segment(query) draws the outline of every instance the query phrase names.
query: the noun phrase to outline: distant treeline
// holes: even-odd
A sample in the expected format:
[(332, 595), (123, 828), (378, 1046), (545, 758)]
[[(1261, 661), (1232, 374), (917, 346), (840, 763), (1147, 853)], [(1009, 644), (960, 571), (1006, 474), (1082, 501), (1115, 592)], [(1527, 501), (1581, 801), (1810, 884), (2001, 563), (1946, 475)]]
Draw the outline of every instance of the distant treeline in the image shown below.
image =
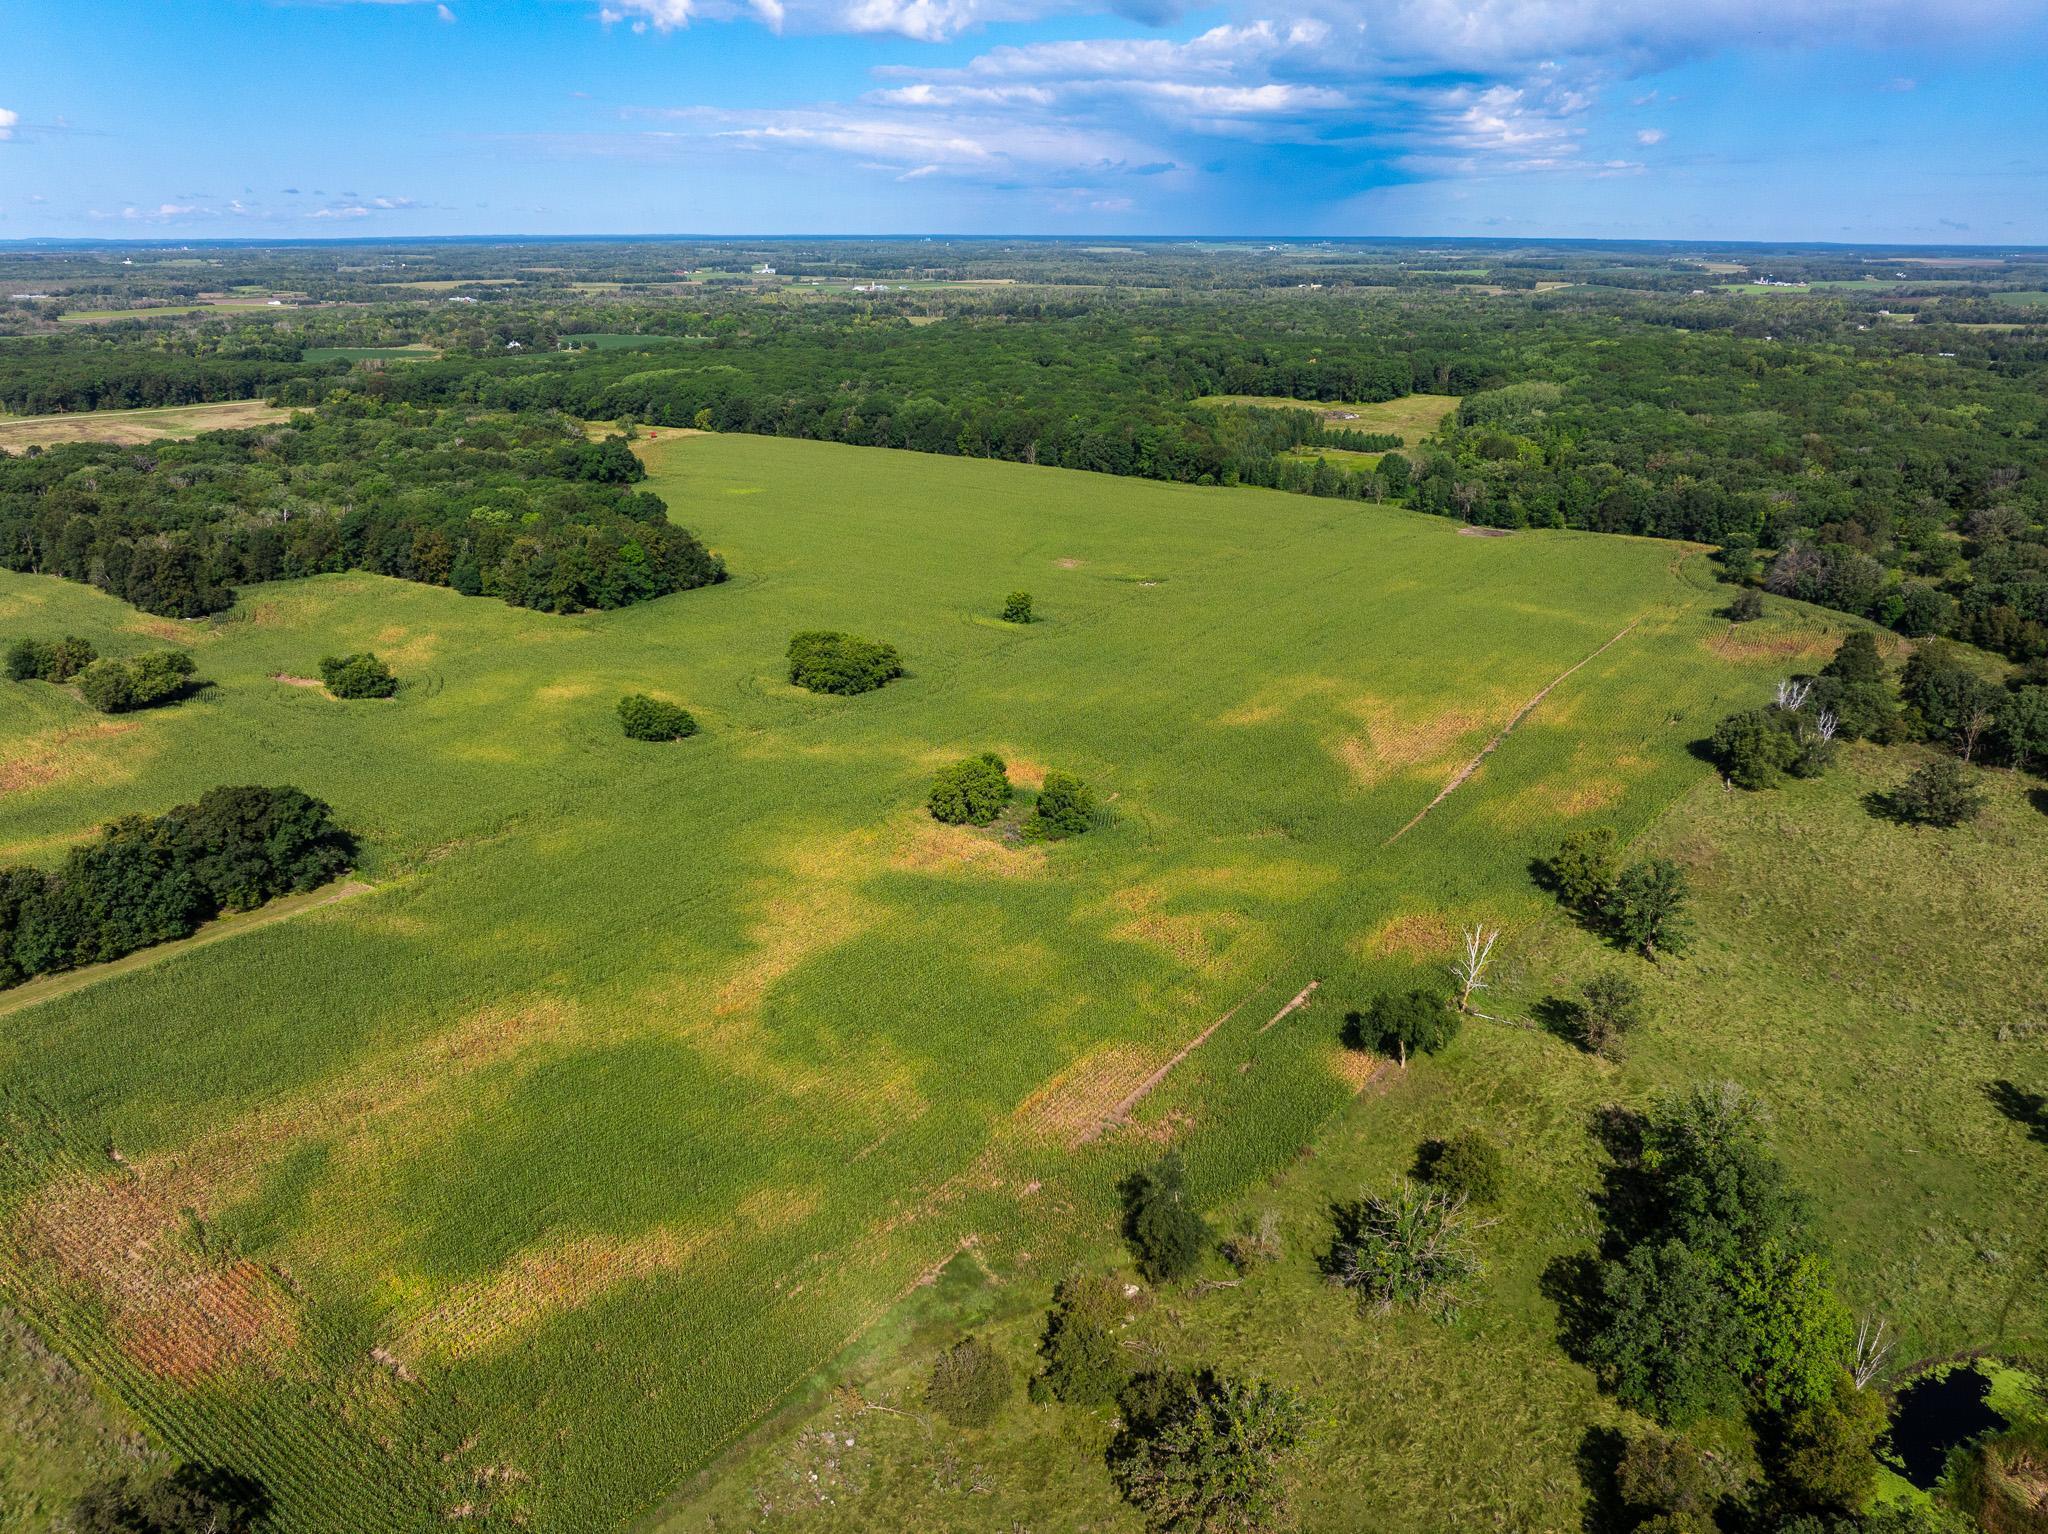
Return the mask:
[(0, 989), (34, 977), (113, 959), (151, 945), (187, 936), (223, 911), (250, 909), (278, 896), (318, 888), (351, 866), (356, 848), (352, 837), (333, 822), (329, 806), (293, 787), (219, 787), (158, 817), (126, 816), (103, 827), (97, 842), (74, 848), (54, 873), (26, 867), (0, 867)]
[(290, 424), (137, 447), (76, 444), (0, 461), (0, 566), (90, 583), (153, 613), (191, 618), (227, 608), (238, 584), (357, 568), (443, 586), (547, 612), (617, 607), (724, 579), (724, 563), (669, 519), (660, 498), (631, 488), (645, 473), (622, 439), (590, 443), (574, 422), (540, 412), (514, 417), (471, 410), (423, 410), (344, 398)]

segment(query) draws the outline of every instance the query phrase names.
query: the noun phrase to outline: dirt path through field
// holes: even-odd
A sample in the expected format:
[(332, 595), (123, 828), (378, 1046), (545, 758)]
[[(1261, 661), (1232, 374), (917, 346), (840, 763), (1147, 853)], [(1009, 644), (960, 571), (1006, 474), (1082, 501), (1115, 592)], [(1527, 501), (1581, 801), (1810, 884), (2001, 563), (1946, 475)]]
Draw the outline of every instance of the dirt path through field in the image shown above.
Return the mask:
[(1638, 616), (1604, 643), (1551, 681), (1535, 694), (1479, 752), (1461, 767), (1427, 805), (1383, 843), (1383, 848), (1394, 844), (1416, 826), (1475, 773), (1487, 758), (1544, 700), (1558, 686), (1616, 644), (1644, 620)]
[(1240, 1011), (1243, 1006), (1267, 987), (1261, 985), (1198, 1034), (1169, 1059), (1145, 1078), (1110, 1111), (1096, 1128), (1081, 1136), (1075, 1143), (1085, 1144), (1097, 1138), (1125, 1120), (1130, 1112), (1183, 1061)]
[(189, 937), (148, 947), (114, 960), (37, 979), (0, 994), (0, 1018), (40, 1003), (74, 992), (118, 974), (138, 969), (173, 955), (286, 920), (372, 890), (374, 886), (359, 880), (349, 880), (301, 895), (281, 897), (251, 912), (229, 915), (207, 924)]

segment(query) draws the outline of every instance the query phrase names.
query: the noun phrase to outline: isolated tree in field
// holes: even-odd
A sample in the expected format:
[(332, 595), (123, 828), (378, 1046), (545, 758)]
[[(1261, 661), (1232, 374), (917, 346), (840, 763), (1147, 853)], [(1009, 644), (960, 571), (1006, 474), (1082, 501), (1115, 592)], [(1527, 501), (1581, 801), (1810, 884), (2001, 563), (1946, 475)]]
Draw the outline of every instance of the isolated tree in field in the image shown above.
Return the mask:
[(1447, 1138), (1427, 1141), (1420, 1147), (1417, 1158), (1417, 1175), (1433, 1191), (1470, 1204), (1492, 1204), (1500, 1197), (1505, 1177), (1505, 1162), (1499, 1147), (1491, 1138), (1477, 1130), (1466, 1130)]
[(1481, 924), (1476, 924), (1463, 934), (1465, 952), (1450, 968), (1458, 987), (1458, 1006), (1461, 1011), (1469, 1011), (1472, 993), (1486, 988), (1485, 974), (1500, 933), (1499, 929), (1487, 929)]
[(698, 726), (693, 716), (683, 707), (643, 694), (628, 694), (619, 700), (617, 711), (623, 732), (628, 739), (651, 742), (671, 742), (697, 733)]
[(1128, 1377), (1127, 1355), (1118, 1343), (1128, 1309), (1121, 1282), (1107, 1273), (1072, 1273), (1058, 1283), (1039, 1347), (1044, 1369), (1033, 1381), (1034, 1400), (1042, 1394), (1072, 1406), (1097, 1406), (1111, 1401)]
[(1017, 591), (1010, 594), (1006, 599), (1002, 615), (1004, 621), (1017, 624), (1028, 624), (1034, 621), (1033, 600), (1029, 592)]
[(938, 1356), (928, 1381), (925, 1398), (927, 1405), (956, 1427), (977, 1428), (989, 1426), (1000, 1416), (1014, 1394), (1014, 1376), (1000, 1355), (981, 1339), (968, 1336)]
[(1333, 1207), (1337, 1235), (1322, 1265), (1331, 1281), (1354, 1292), (1360, 1305), (1385, 1313), (1397, 1308), (1416, 1308), (1429, 1301), (1445, 1298), (1447, 1289), (1477, 1275), (1481, 1266), (1473, 1246), (1464, 1195), (1402, 1178), (1386, 1196), (1368, 1196)]
[(1690, 888), (1680, 867), (1666, 859), (1654, 858), (1632, 863), (1619, 873), (1603, 908), (1608, 926), (1615, 939), (1653, 959), (1660, 951), (1681, 953), (1691, 935), (1688, 914)]
[(190, 655), (180, 650), (149, 653), (123, 660), (101, 658), (84, 667), (75, 677), (81, 693), (92, 707), (104, 713), (126, 712), (175, 701), (193, 688), (196, 666)]
[(41, 641), (24, 637), (12, 642), (6, 654), (6, 671), (10, 681), (43, 680), (59, 684), (68, 681), (99, 657), (90, 642), (77, 636), (67, 636), (59, 641)]
[(1983, 810), (1987, 797), (1979, 790), (1969, 769), (1951, 757), (1939, 757), (1914, 772), (1887, 796), (1891, 813), (1901, 820), (1941, 828), (1953, 828), (1974, 819)]
[(395, 696), (399, 682), (387, 665), (372, 652), (358, 652), (346, 655), (323, 657), (319, 663), (320, 674), (329, 692), (339, 699), (380, 699)]
[(1730, 621), (1738, 624), (1759, 620), (1764, 614), (1763, 594), (1755, 588), (1743, 588), (1731, 601), (1726, 613)]
[(1606, 826), (1568, 833), (1555, 853), (1540, 865), (1541, 876), (1567, 908), (1583, 916), (1596, 911), (1614, 882), (1618, 844), (1616, 833)]
[(1849, 684), (1880, 683), (1885, 679), (1885, 668), (1873, 633), (1866, 630), (1855, 630), (1846, 635), (1835, 654), (1823, 669), (1821, 675)]
[(928, 796), (928, 810), (935, 820), (948, 824), (989, 825), (999, 816), (1013, 794), (1003, 759), (990, 752), (945, 767), (936, 776)]
[(1610, 1059), (1619, 1056), (1627, 1036), (1641, 1026), (1648, 1014), (1644, 989), (1634, 977), (1618, 970), (1598, 973), (1584, 982), (1574, 1013), (1581, 1044), (1589, 1051)]
[(1184, 1165), (1177, 1151), (1169, 1151), (1154, 1167), (1131, 1174), (1123, 1184), (1125, 1237), (1141, 1276), (1155, 1284), (1175, 1282), (1193, 1272), (1212, 1242), (1212, 1234), (1206, 1220), (1192, 1205), (1186, 1191)]
[(904, 674), (901, 659), (894, 646), (834, 631), (807, 631), (792, 636), (787, 651), (790, 681), (810, 691), (838, 695), (855, 695), (871, 691)]
[(1801, 750), (1795, 730), (1786, 724), (1787, 715), (1778, 709), (1757, 709), (1745, 710), (1724, 718), (1715, 728), (1709, 744), (1728, 781), (1746, 790), (1761, 790), (1775, 787), (1798, 759)]
[(1284, 1497), (1287, 1465), (1308, 1423), (1307, 1408), (1289, 1391), (1267, 1383), (1171, 1369), (1139, 1375), (1124, 1388), (1118, 1399), (1121, 1424), (1105, 1455), (1117, 1489), (1159, 1534), (1266, 1534), (1289, 1526)]
[(1438, 991), (1419, 988), (1403, 992), (1383, 992), (1375, 996), (1364, 1010), (1346, 1013), (1345, 1035), (1351, 1046), (1395, 1053), (1405, 1070), (1410, 1052), (1434, 1053), (1448, 1045), (1457, 1035), (1463, 1020)]
[(1034, 832), (1059, 837), (1084, 833), (1092, 827), (1095, 802), (1092, 792), (1082, 780), (1066, 772), (1050, 771), (1045, 775), (1034, 811)]

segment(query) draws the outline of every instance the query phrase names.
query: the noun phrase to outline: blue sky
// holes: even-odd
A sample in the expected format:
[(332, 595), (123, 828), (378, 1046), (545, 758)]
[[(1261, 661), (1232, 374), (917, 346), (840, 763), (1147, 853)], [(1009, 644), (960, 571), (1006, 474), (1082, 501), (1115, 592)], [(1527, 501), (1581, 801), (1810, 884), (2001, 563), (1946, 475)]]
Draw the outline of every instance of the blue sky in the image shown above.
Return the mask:
[(7, 0), (0, 12), (0, 236), (288, 238), (481, 233), (1026, 233), (1462, 235), (2048, 244), (2048, 0), (1245, 0), (380, 0)]

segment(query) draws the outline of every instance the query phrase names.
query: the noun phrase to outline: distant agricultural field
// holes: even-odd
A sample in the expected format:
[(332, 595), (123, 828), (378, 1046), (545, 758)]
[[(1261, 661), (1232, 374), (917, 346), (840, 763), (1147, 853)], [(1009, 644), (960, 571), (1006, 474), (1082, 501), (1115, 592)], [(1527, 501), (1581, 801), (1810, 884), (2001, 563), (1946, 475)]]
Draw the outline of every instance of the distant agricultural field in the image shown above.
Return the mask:
[(259, 400), (250, 400), (132, 410), (110, 410), (23, 417), (0, 417), (0, 448), (15, 453), (31, 446), (45, 447), (76, 441), (106, 442), (122, 445), (142, 443), (168, 437), (185, 438), (204, 432), (272, 424), (288, 419), (291, 412)]
[(1414, 394), (1383, 402), (1359, 403), (1300, 400), (1278, 396), (1225, 395), (1204, 397), (1194, 403), (1212, 406), (1238, 405), (1282, 409), (1305, 409), (1317, 411), (1331, 427), (1368, 433), (1400, 433), (1406, 445), (1414, 445), (1435, 430), (1444, 418), (1455, 413), (1461, 400), (1454, 395)]
[[(362, 573), (248, 588), (218, 621), (170, 623), (57, 579), (0, 573), (0, 635), (80, 633), (106, 654), (188, 647), (214, 685), (176, 708), (110, 721), (49, 685), (0, 684), (0, 863), (49, 864), (106, 818), (185, 802), (222, 780), (300, 785), (362, 836), (364, 893), (172, 952), (12, 1012), (0, 1040), (0, 1295), (180, 1452), (260, 1475), (289, 1534), (431, 1527), (600, 1531), (644, 1515), (965, 1247), (1007, 1280), (1035, 1285), (1100, 1238), (1119, 1178), (1174, 1137), (1213, 1204), (1274, 1173), (1367, 1083), (1371, 1061), (1337, 1044), (1337, 1018), (1370, 987), (1440, 976), (1446, 933), (1474, 918), (1520, 930), (1546, 918), (1527, 865), (1588, 816), (1633, 835), (1708, 771), (1687, 747), (1826, 638), (1763, 624), (1732, 645), (1704, 554), (1685, 545), (1560, 532), (1488, 537), (1389, 508), (766, 438), (667, 435), (642, 448), (673, 514), (731, 561), (730, 583), (618, 611), (559, 618)], [(1090, 834), (1051, 845), (932, 822), (922, 806), (936, 768), (992, 749), (1028, 794), (1050, 768), (1079, 773), (1102, 804)], [(859, 699), (801, 693), (785, 680), (789, 636), (835, 628), (897, 645), (908, 674)], [(291, 682), (328, 653), (375, 650), (402, 680), (391, 703), (347, 704)], [(624, 740), (613, 709), (631, 691), (688, 707), (703, 733), (664, 746)], [(1420, 432), (1454, 401), (1362, 407)], [(1023, 589), (1042, 622), (1000, 623), (1004, 594)]]

